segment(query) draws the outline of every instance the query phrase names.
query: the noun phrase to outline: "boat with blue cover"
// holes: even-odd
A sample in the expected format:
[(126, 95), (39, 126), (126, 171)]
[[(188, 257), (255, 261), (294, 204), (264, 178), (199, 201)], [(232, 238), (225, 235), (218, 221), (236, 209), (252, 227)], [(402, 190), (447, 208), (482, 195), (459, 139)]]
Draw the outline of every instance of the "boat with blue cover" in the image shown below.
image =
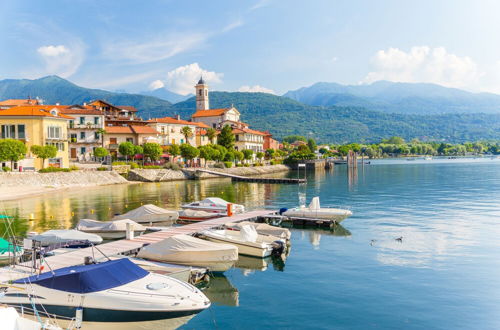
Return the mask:
[[(135, 264), (128, 259), (119, 259), (100, 263), (62, 268), (54, 271), (22, 278), (13, 281), (14, 285), (0, 287), (0, 304), (6, 304), (19, 308), (44, 305), (42, 310), (48, 314), (60, 317), (74, 317), (80, 314), (83, 321), (104, 322), (121, 322), (155, 320), (191, 315), (198, 313), (210, 306), (210, 301), (202, 292), (192, 285), (164, 275), (150, 273)], [(34, 291), (35, 295), (27, 294)]]

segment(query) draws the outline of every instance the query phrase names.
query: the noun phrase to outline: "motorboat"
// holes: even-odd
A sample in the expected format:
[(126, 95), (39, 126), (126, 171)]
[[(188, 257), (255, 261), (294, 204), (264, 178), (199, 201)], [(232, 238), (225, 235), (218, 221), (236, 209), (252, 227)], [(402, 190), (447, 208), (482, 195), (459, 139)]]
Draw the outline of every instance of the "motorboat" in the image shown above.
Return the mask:
[(433, 160), (433, 157), (429, 156), (425, 157), (424, 156), (424, 160), (428, 161)]
[(69, 247), (84, 247), (92, 245), (96, 245), (102, 243), (103, 239), (99, 235), (88, 233), (73, 229), (64, 229), (60, 230), (49, 230), (40, 234), (34, 232), (28, 233), (28, 238), (34, 241), (40, 242), (42, 246), (47, 246), (55, 244), (63, 243), (67, 243)]
[(184, 209), (200, 210), (202, 211), (216, 213), (222, 213), (225, 215), (227, 215), (228, 204), (232, 204), (232, 213), (236, 214), (245, 212), (245, 209), (243, 205), (230, 203), (220, 198), (216, 197), (210, 197), (200, 201), (194, 202), (180, 206)]
[(332, 208), (320, 208), (320, 202), (319, 197), (314, 197), (310, 203), (309, 207), (303, 206), (291, 209), (285, 209), (280, 212), (282, 215), (293, 218), (303, 218), (320, 219), (335, 220), (336, 222), (340, 222), (346, 218), (352, 215), (351, 211), (346, 209)]
[(137, 255), (137, 257), (156, 261), (185, 265), (206, 267), (213, 272), (223, 272), (232, 267), (238, 258), (238, 249), (235, 245), (229, 244), (222, 244), (210, 242), (187, 235), (180, 234), (168, 238), (156, 243), (148, 245), (142, 248)]
[(118, 220), (129, 219), (138, 223), (147, 223), (166, 222), (172, 224), (178, 219), (179, 215), (177, 211), (173, 211), (162, 208), (152, 204), (146, 204), (128, 212), (121, 215), (116, 216), (111, 220)]
[(200, 237), (207, 240), (218, 243), (225, 243), (232, 244), (238, 247), (238, 254), (247, 255), (262, 258), (275, 254), (278, 255), (284, 252), (286, 246), (286, 242), (280, 238), (268, 235), (259, 235), (253, 226), (243, 226), (239, 231), (226, 229), (218, 230), (211, 229), (200, 232)]
[(200, 210), (188, 209), (184, 209), (179, 212), (179, 220), (185, 221), (188, 222), (196, 222), (203, 221), (216, 218), (221, 217), (226, 215), (226, 213), (220, 213), (208, 212)]
[(22, 316), (17, 312), (15, 308), (6, 306), (0, 306), (0, 311), (1, 329), (6, 330), (61, 330), (63, 329), (53, 323), (52, 325), (48, 319), (46, 322), (39, 322), (31, 320)]
[[(148, 272), (124, 257), (123, 259), (112, 260), (101, 263), (67, 267), (15, 280), (12, 285), (0, 287), (4, 294), (0, 296), (0, 303), (7, 304), (17, 308), (28, 308), (43, 303), (43, 310), (39, 310), (40, 314), (51, 314), (60, 317), (74, 317), (79, 318), (83, 321), (96, 322), (122, 322), (154, 320), (172, 318), (195, 314), (209, 307), (210, 303), (209, 299), (194, 286), (168, 276)], [(27, 292), (34, 293), (33, 295), (26, 294)]]
[(244, 226), (253, 226), (256, 230), (258, 234), (275, 236), (283, 239), (290, 240), (291, 236), (291, 231), (288, 229), (274, 226), (264, 223), (259, 223), (248, 221), (244, 221), (236, 223), (229, 223), (225, 224), (225, 228), (236, 230), (240, 230)]
[(0, 238), (0, 262), (5, 261), (12, 260), (16, 255), (16, 257), (22, 255), (23, 251), (22, 247), (16, 246), (13, 245), (13, 244), (6, 240), (2, 238)]
[(129, 225), (131, 230), (134, 232), (134, 236), (138, 236), (143, 234), (147, 228), (138, 223), (129, 219), (117, 220), (104, 222), (90, 219), (81, 219), (78, 223), (76, 229), (83, 232), (88, 233), (94, 234), (98, 235), (104, 239), (118, 239), (126, 237), (127, 225)]

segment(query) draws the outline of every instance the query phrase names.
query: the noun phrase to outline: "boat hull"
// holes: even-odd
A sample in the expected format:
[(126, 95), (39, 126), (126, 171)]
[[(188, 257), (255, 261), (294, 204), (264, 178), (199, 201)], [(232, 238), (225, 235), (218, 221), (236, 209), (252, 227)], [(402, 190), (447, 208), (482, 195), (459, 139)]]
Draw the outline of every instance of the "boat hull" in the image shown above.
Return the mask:
[[(84, 231), (84, 232), (98, 235), (105, 240), (109, 240), (125, 238), (126, 236), (126, 231)], [(145, 231), (134, 231), (134, 236), (138, 236), (142, 235)]]
[(305, 218), (314, 219), (333, 220), (338, 223), (351, 216), (352, 212), (348, 210), (340, 210), (337, 212), (327, 212), (303, 210), (289, 210), (283, 213), (283, 215), (292, 218)]
[(241, 243), (238, 243), (232, 240), (228, 240), (202, 235), (203, 238), (213, 242), (230, 244), (234, 245), (238, 247), (238, 253), (242, 255), (252, 256), (254, 257), (263, 258), (267, 257), (271, 255), (273, 250), (272, 247), (262, 248), (249, 245)]

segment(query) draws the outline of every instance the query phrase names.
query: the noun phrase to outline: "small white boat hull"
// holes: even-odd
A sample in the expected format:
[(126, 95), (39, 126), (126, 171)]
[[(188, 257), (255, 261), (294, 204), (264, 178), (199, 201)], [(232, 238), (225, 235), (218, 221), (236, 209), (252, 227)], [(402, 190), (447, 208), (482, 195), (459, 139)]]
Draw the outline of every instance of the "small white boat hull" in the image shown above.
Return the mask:
[(290, 209), (283, 213), (283, 215), (288, 217), (295, 218), (309, 218), (314, 219), (335, 220), (336, 222), (340, 222), (345, 219), (351, 216), (352, 212), (350, 210), (327, 208), (316, 210), (311, 210), (308, 208), (296, 208), (294, 209)]

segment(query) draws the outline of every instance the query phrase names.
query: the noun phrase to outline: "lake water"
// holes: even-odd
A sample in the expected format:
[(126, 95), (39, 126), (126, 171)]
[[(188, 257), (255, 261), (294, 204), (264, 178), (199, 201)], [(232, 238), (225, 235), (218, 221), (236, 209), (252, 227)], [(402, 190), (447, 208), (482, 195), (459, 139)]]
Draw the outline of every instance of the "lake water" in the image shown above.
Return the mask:
[[(274, 261), (243, 258), (235, 268), (212, 280), (206, 292), (213, 303), (212, 307), (191, 319), (175, 324), (186, 329), (225, 328), (251, 329), (258, 328), (365, 329), (500, 329), (500, 160), (480, 159), (476, 160), (434, 160), (430, 161), (380, 160), (349, 174), (345, 166), (337, 166), (334, 171), (308, 173), (308, 182), (306, 186), (233, 183), (227, 179), (113, 186), (64, 192), (2, 203), (3, 211), (24, 218), (15, 226), (20, 233), (60, 227), (69, 228), (80, 218), (86, 217), (107, 220), (113, 215), (150, 202), (172, 209), (185, 202), (211, 196), (218, 196), (234, 202), (245, 204), (249, 209), (291, 207), (298, 204), (298, 193), (306, 193), (308, 203), (313, 196), (320, 196), (322, 206), (348, 206), (355, 213), (334, 231), (293, 228), (291, 252), (284, 265)], [(165, 328), (169, 325), (143, 324), (142, 328)], [(36, 221), (29, 221), (30, 214), (34, 215)], [(403, 237), (402, 242), (395, 241), (396, 237)]]

